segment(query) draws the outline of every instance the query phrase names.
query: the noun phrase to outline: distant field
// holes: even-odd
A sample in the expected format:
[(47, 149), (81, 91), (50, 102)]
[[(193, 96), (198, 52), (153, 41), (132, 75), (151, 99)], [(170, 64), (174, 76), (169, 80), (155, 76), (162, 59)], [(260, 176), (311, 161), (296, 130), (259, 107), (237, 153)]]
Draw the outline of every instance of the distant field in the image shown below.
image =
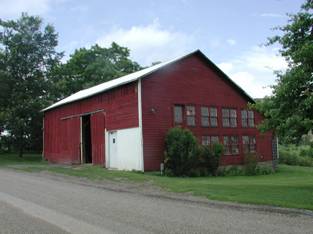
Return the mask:
[(269, 175), (249, 176), (204, 177), (198, 178), (179, 178), (160, 176), (158, 172), (144, 173), (107, 170), (101, 167), (88, 165), (78, 166), (53, 166), (41, 161), (41, 155), (26, 155), (22, 159), (13, 154), (0, 154), (0, 168), (3, 167), (32, 172), (46, 171), (68, 175), (87, 178), (93, 180), (104, 180), (106, 179), (119, 181), (122, 180), (139, 183), (148, 181), (165, 189), (170, 191), (183, 193), (188, 192), (200, 196), (204, 196), (209, 199), (244, 203), (261, 204), (295, 208), (300, 208), (313, 210), (313, 167), (305, 167), (280, 165), (277, 173)]

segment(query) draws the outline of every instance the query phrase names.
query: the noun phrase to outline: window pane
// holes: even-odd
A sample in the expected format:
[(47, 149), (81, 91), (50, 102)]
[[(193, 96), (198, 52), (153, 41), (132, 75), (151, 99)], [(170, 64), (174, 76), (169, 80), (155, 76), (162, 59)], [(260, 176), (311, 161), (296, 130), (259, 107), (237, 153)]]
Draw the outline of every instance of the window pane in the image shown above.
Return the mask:
[(223, 118), (223, 127), (229, 127), (230, 125), (229, 118)]
[(208, 127), (209, 125), (209, 117), (202, 117), (201, 120), (201, 125), (204, 127)]
[(210, 110), (210, 116), (213, 117), (217, 117), (217, 108), (213, 107), (211, 107)]
[(174, 122), (177, 124), (179, 124), (183, 122), (182, 111), (182, 106), (174, 106)]
[(239, 153), (238, 137), (236, 136), (231, 136), (231, 153), (234, 155)]
[(248, 111), (248, 117), (250, 118), (254, 118), (254, 112), (252, 111)]
[(231, 148), (231, 153), (232, 155), (236, 155), (239, 154), (239, 149), (238, 145), (232, 145)]
[(190, 126), (195, 126), (195, 107), (193, 106), (186, 106), (186, 111), (187, 121), (187, 125)]
[(247, 118), (247, 111), (246, 110), (242, 110), (241, 113), (242, 118)]
[(209, 116), (209, 112), (208, 107), (201, 107), (201, 116)]
[(252, 111), (248, 111), (248, 121), (249, 127), (254, 127), (254, 112)]
[(245, 144), (249, 144), (249, 137), (247, 136), (242, 136), (242, 143)]
[(231, 154), (230, 150), (230, 146), (229, 137), (228, 136), (224, 136), (224, 154), (226, 155), (230, 155)]
[(238, 144), (238, 137), (236, 136), (231, 136), (231, 143), (234, 144)]
[(254, 127), (254, 119), (249, 118), (249, 127)]
[(248, 126), (247, 123), (247, 118), (242, 118), (242, 127), (247, 127)]
[(195, 107), (193, 106), (186, 106), (186, 114), (187, 116), (191, 115), (195, 115)]
[(208, 136), (202, 136), (202, 145), (209, 145), (210, 144), (209, 140), (210, 140)]
[(229, 117), (229, 109), (227, 109), (223, 108), (222, 110), (222, 114), (223, 118)]
[(210, 117), (210, 121), (211, 127), (217, 127), (218, 123), (217, 125), (217, 117)]
[(250, 152), (252, 152), (252, 153), (256, 151), (256, 140), (254, 136), (253, 136), (251, 137), (250, 138), (250, 145), (249, 149), (250, 147)]
[(229, 144), (229, 140), (228, 136), (224, 136), (224, 143), (225, 145)]
[(187, 116), (187, 125), (190, 126), (195, 126), (195, 117), (193, 116)]
[(237, 113), (235, 109), (231, 109), (230, 112), (230, 117), (234, 117), (232, 118), (237, 117)]
[(209, 125), (209, 116), (208, 118), (209, 114), (209, 110), (208, 107), (201, 107), (201, 117), (202, 115), (201, 120), (201, 125), (205, 127), (208, 127)]
[(219, 143), (219, 140), (218, 136), (211, 136), (211, 144), (215, 144)]
[(237, 125), (237, 118), (236, 117), (232, 117), (231, 119), (230, 117), (230, 126), (232, 127), (236, 127)]

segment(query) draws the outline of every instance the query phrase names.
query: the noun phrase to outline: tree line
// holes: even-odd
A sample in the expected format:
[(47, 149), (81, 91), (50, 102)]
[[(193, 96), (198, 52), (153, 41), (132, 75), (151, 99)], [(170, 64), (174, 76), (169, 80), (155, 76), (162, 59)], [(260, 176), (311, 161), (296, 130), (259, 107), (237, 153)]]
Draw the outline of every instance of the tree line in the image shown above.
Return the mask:
[(140, 70), (141, 66), (130, 59), (130, 50), (113, 42), (109, 48), (104, 48), (97, 45), (92, 46), (88, 49), (82, 48), (76, 50), (65, 63), (60, 62), (64, 54), (56, 50), (58, 43), (58, 35), (53, 26), (49, 24), (45, 25), (40, 17), (33, 16), (23, 13), (19, 19), (15, 20), (0, 20), (0, 135), (0, 149), (8, 151), (18, 151), (21, 157), (25, 150), (29, 151), (40, 152), (42, 147), (42, 122), (43, 114), (39, 111), (49, 105), (69, 95), (78, 91), (121, 76)]
[[(79, 90), (93, 86), (142, 69), (140, 65), (131, 59), (129, 49), (113, 42), (110, 47), (105, 48), (96, 44), (88, 48), (79, 48), (72, 54), (66, 62), (62, 62), (63, 52), (58, 52), (56, 48), (58, 44), (58, 34), (53, 26), (49, 24), (45, 25), (40, 17), (31, 16), (26, 13), (22, 13), (21, 17), (16, 20), (0, 20), (0, 150), (13, 151), (18, 151), (21, 157), (24, 151), (40, 152), (42, 147), (42, 117), (41, 109)], [(264, 114), (265, 119), (258, 127), (263, 131), (271, 130), (275, 132), (283, 143), (299, 143), (301, 137), (313, 129), (313, 0), (306, 0), (297, 14), (288, 14), (289, 19), (286, 25), (276, 28), (279, 32), (277, 36), (268, 39), (268, 46), (277, 43), (281, 46), (280, 54), (288, 61), (288, 70), (276, 72), (277, 78), (276, 84), (272, 86), (274, 93), (251, 106)]]

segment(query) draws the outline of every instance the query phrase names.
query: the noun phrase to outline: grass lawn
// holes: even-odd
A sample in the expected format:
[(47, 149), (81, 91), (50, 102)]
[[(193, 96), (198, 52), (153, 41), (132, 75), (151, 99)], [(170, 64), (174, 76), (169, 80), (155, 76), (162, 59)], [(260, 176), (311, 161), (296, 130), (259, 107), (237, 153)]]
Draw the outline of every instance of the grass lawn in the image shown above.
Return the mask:
[(0, 154), (0, 167), (7, 167), (30, 172), (48, 171), (58, 173), (74, 176), (84, 177), (93, 180), (100, 180), (104, 179), (117, 180), (127, 180), (140, 183), (140, 182), (149, 181), (167, 190), (174, 192), (188, 192), (195, 195), (204, 196), (212, 200), (230, 201), (243, 203), (262, 204), (294, 208), (300, 208), (313, 210), (313, 167), (305, 167), (281, 165), (279, 167), (277, 173), (269, 175), (249, 176), (204, 177), (200, 178), (177, 178), (161, 176), (157, 173), (146, 173), (115, 171), (110, 171), (98, 166), (92, 166), (88, 165), (80, 166), (61, 166), (49, 165), (45, 162), (41, 162), (41, 157), (37, 155), (26, 155), (21, 159), (14, 155)]

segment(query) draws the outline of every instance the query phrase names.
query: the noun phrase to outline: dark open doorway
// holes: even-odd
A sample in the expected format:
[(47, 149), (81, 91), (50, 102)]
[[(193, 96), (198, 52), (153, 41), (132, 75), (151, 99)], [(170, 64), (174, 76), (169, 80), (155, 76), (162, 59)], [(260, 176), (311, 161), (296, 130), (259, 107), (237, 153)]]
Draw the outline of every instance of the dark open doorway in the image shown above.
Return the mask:
[(86, 116), (82, 116), (82, 143), (83, 163), (92, 163), (92, 153), (91, 134), (91, 130), (90, 119), (90, 115), (84, 115)]

